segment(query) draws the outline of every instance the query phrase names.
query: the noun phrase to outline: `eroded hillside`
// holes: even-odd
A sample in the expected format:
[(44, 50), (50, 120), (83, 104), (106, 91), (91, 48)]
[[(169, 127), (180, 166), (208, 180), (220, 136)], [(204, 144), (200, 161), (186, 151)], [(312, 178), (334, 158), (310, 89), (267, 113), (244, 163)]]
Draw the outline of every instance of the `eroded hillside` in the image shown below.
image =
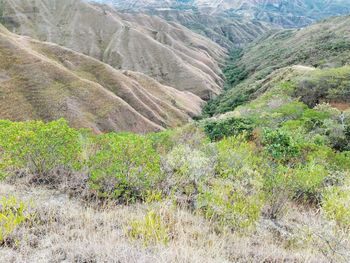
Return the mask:
[(130, 71), (119, 71), (104, 63), (92, 58), (54, 44), (41, 42), (13, 34), (0, 25), (0, 119), (23, 120), (40, 119), (48, 121), (63, 117), (67, 119), (72, 126), (92, 128), (96, 131), (126, 131), (143, 132), (161, 130), (165, 127), (172, 127), (180, 125), (188, 121), (188, 119), (200, 113), (202, 101), (199, 97), (189, 92), (177, 90), (171, 87), (163, 85), (143, 74)]
[(42, 0), (34, 2), (27, 0), (5, 0), (4, 5), (4, 23), (12, 32), (33, 37), (42, 41), (49, 41), (69, 48), (81, 53), (91, 56), (112, 66), (117, 69), (126, 69), (144, 73), (162, 83), (183, 91), (189, 91), (206, 100), (213, 95), (220, 93), (223, 82), (222, 74), (219, 66), (224, 60), (226, 55), (225, 50), (213, 42), (177, 24), (169, 23), (162, 19), (143, 15), (129, 15), (119, 13), (111, 7), (71, 0)]

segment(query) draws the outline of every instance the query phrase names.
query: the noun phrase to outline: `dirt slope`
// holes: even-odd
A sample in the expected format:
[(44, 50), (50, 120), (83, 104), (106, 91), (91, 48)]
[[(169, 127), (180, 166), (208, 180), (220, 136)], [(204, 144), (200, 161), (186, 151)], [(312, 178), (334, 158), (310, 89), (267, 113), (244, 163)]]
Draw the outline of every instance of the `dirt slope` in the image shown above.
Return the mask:
[(12, 31), (22, 35), (27, 35), (40, 40), (52, 42), (69, 48), (81, 53), (91, 56), (112, 66), (117, 69), (126, 69), (141, 72), (155, 79), (163, 84), (171, 86), (179, 90), (189, 91), (205, 99), (219, 93), (223, 83), (222, 75), (219, 65), (225, 57), (225, 50), (210, 40), (195, 33), (184, 27), (174, 23), (169, 23), (162, 19), (143, 15), (128, 15), (119, 13), (110, 7), (73, 0), (4, 0), (4, 24)]
[(130, 71), (119, 71), (104, 63), (92, 58), (54, 44), (37, 41), (27, 37), (22, 37), (9, 32), (0, 24), (0, 119), (23, 120), (36, 119), (51, 120), (64, 117), (75, 127), (89, 127), (98, 132), (111, 131), (125, 131), (144, 132), (160, 130), (164, 127), (173, 127), (187, 122), (190, 117), (199, 114), (202, 100), (194, 94), (187, 92), (182, 92), (168, 86), (163, 85), (143, 74)]

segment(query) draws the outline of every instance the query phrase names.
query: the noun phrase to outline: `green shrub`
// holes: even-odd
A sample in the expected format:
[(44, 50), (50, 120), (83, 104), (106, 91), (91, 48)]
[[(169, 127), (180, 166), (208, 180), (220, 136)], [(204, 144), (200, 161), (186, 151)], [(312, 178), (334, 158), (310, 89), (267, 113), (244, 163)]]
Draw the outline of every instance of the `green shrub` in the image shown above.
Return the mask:
[(207, 135), (212, 141), (217, 141), (224, 138), (224, 137), (235, 136), (244, 133), (249, 137), (251, 135), (254, 128), (254, 122), (248, 119), (236, 118), (228, 118), (226, 119), (214, 121), (208, 121), (204, 124), (204, 128)]
[(135, 220), (130, 222), (129, 227), (129, 231), (127, 231), (128, 236), (133, 239), (137, 239), (142, 240), (144, 245), (147, 246), (151, 245), (155, 245), (159, 243), (163, 244), (167, 244), (169, 241), (169, 232), (160, 215), (152, 210), (148, 212), (144, 218), (140, 220)]
[(166, 154), (174, 147), (175, 143), (173, 139), (175, 132), (172, 130), (167, 130), (162, 132), (152, 133), (148, 134), (147, 137), (150, 141), (151, 140), (153, 147), (158, 153), (162, 154)]
[(259, 194), (252, 194), (244, 188), (230, 180), (218, 179), (214, 180), (208, 185), (202, 189), (198, 198), (197, 209), (208, 219), (212, 221), (217, 222), (221, 225), (226, 226), (235, 230), (242, 230), (249, 227), (252, 227), (259, 218), (261, 213), (262, 205), (262, 196)]
[(300, 155), (299, 147), (290, 134), (282, 130), (273, 130), (265, 129), (264, 131), (263, 138), (262, 142), (270, 156), (277, 161), (287, 162), (296, 157)]
[(257, 150), (254, 144), (246, 140), (244, 134), (239, 136), (226, 138), (221, 141), (217, 143), (218, 154), (217, 171), (218, 176), (225, 178), (231, 178), (232, 180), (236, 180), (239, 178), (248, 180), (252, 179), (261, 178), (261, 173), (259, 172), (264, 172), (262, 156), (258, 154)]
[(327, 218), (331, 220), (335, 220), (340, 227), (350, 230), (350, 189), (343, 189), (339, 187), (332, 187), (328, 189), (324, 195), (323, 205), (323, 209)]
[(273, 168), (270, 172), (266, 173), (263, 179), (263, 188), (265, 195), (266, 200), (266, 204), (265, 215), (269, 218), (274, 220), (278, 219), (282, 216), (285, 211), (287, 203), (290, 199), (292, 186), (293, 183), (291, 179), (290, 172), (291, 169), (289, 169), (283, 166), (278, 166)]
[(223, 225), (236, 229), (244, 228), (252, 226), (259, 217), (262, 206), (262, 177), (265, 168), (262, 164), (262, 159), (257, 153), (254, 144), (246, 141), (245, 136), (239, 136), (226, 138), (217, 143), (217, 156), (216, 177), (205, 181), (200, 188), (200, 193), (198, 197), (197, 207), (200, 212), (204, 214), (206, 218), (213, 220)]
[(325, 184), (325, 181), (328, 175), (328, 171), (323, 165), (315, 163), (316, 162), (311, 161), (304, 166), (300, 165), (300, 166), (293, 170), (293, 183), (294, 199), (304, 201), (310, 203), (320, 203)]
[(19, 201), (14, 197), (2, 197), (0, 200), (0, 244), (6, 241), (6, 240), (16, 229), (19, 226), (31, 218), (31, 214), (27, 211), (29, 206), (23, 202)]
[(160, 166), (160, 157), (153, 147), (152, 141), (146, 137), (134, 134), (117, 134), (111, 133), (105, 135), (97, 136), (91, 143), (92, 152), (89, 158), (88, 164), (91, 176), (89, 180), (90, 186), (101, 197), (113, 198), (124, 203), (132, 202), (145, 199), (148, 191), (153, 190), (160, 183), (162, 176)]
[(74, 129), (70, 128), (65, 120), (61, 119), (56, 121), (45, 123), (40, 121), (22, 122), (16, 122), (0, 121), (0, 151), (2, 154), (1, 159), (4, 161), (2, 169), (13, 171), (19, 169), (24, 169), (34, 175), (40, 180), (46, 180), (48, 175), (55, 169), (71, 169), (75, 167), (79, 164), (79, 160), (81, 153), (81, 145), (79, 132)]
[(166, 183), (162, 189), (168, 194), (172, 194), (179, 201), (185, 201), (187, 205), (193, 206), (197, 197), (199, 185), (215, 175), (215, 167), (216, 161), (215, 154), (210, 154), (204, 150), (200, 150), (194, 149), (187, 145), (179, 145), (172, 150), (163, 160), (163, 169), (167, 175), (165, 181)]

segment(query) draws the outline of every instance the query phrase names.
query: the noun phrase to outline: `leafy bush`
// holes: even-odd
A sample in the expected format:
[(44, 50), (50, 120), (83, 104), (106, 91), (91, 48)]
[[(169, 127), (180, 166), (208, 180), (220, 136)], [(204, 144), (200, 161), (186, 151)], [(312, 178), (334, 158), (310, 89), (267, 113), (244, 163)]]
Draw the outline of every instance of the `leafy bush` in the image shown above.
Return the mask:
[(327, 217), (331, 220), (335, 220), (341, 228), (350, 229), (350, 194), (349, 189), (343, 189), (339, 187), (330, 187), (326, 192), (324, 196), (323, 205), (323, 209)]
[(254, 129), (254, 122), (248, 119), (236, 118), (228, 118), (226, 119), (214, 121), (207, 121), (204, 125), (205, 132), (212, 141), (216, 141), (221, 139), (225, 137), (234, 136), (244, 133), (249, 137)]
[(129, 226), (130, 228), (128, 232), (127, 232), (129, 236), (133, 239), (138, 239), (142, 240), (144, 245), (147, 246), (151, 245), (155, 245), (159, 243), (166, 244), (169, 242), (169, 237), (168, 230), (166, 226), (162, 220), (161, 216), (152, 210), (147, 213), (145, 217), (141, 220), (135, 220), (131, 222)]
[(290, 174), (290, 169), (283, 166), (277, 166), (269, 172), (265, 174), (264, 178), (263, 187), (266, 199), (266, 204), (265, 215), (269, 218), (274, 220), (278, 219), (282, 216), (285, 211), (287, 203), (290, 199), (291, 195), (291, 191), (293, 182), (292, 182)]
[[(197, 196), (200, 184), (207, 179), (214, 177), (215, 173), (215, 155), (209, 155), (207, 152), (191, 148), (187, 145), (179, 145), (172, 150), (163, 160), (163, 169), (167, 175), (163, 189), (164, 189), (167, 194), (173, 194), (178, 201), (183, 201), (188, 205), (193, 206)], [(179, 200), (184, 198), (186, 200)]]
[(235, 230), (241, 230), (253, 226), (260, 216), (262, 206), (261, 195), (257, 194), (249, 194), (246, 189), (229, 180), (219, 179), (214, 180), (208, 185), (201, 190), (198, 200), (197, 208), (209, 220), (218, 222), (220, 225), (227, 226)]
[(217, 143), (218, 159), (216, 169), (216, 178), (211, 178), (201, 185), (197, 206), (200, 211), (208, 218), (216, 221), (223, 225), (236, 229), (252, 226), (259, 217), (262, 206), (262, 174), (264, 171), (260, 156), (256, 154), (255, 149), (252, 143), (247, 142), (243, 135), (239, 136), (226, 138)]
[(304, 166), (301, 165), (295, 169), (294, 168), (293, 175), (293, 185), (294, 197), (295, 199), (305, 201), (309, 203), (319, 203), (321, 200), (325, 181), (328, 175), (327, 169), (322, 165), (311, 161)]
[(2, 154), (3, 165), (2, 169), (9, 170), (24, 169), (37, 177), (37, 179), (44, 181), (49, 180), (48, 175), (56, 169), (71, 169), (78, 164), (81, 153), (81, 144), (78, 131), (69, 127), (65, 120), (61, 119), (56, 121), (45, 123), (40, 121), (22, 122), (16, 122), (0, 121), (0, 151)]
[(300, 154), (299, 149), (297, 144), (290, 135), (286, 132), (282, 130), (273, 130), (265, 129), (264, 131), (262, 143), (266, 147), (267, 151), (273, 159), (279, 161), (286, 162), (296, 157)]
[(97, 192), (98, 196), (103, 197), (107, 197), (116, 199), (124, 203), (132, 202), (145, 199), (148, 191), (153, 190), (160, 182), (162, 178), (160, 167), (160, 157), (153, 147), (152, 141), (146, 137), (133, 134), (117, 134), (111, 133), (104, 135), (98, 136), (91, 141), (92, 152), (88, 164), (91, 175), (89, 180), (91, 188)]
[(6, 241), (6, 240), (15, 230), (19, 226), (31, 218), (31, 214), (27, 212), (28, 205), (23, 202), (19, 201), (14, 197), (3, 197), (0, 201), (0, 244)]

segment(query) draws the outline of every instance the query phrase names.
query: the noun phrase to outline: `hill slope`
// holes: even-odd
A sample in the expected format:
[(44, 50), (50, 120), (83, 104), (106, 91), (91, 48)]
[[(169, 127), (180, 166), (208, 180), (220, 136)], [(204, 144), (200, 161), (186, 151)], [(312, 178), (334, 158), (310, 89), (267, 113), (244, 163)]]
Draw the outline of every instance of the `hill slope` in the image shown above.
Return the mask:
[(234, 54), (232, 64), (226, 69), (226, 74), (231, 88), (209, 103), (205, 111), (211, 115), (229, 111), (248, 100), (256, 97), (256, 91), (261, 87), (255, 83), (264, 81), (267, 76), (276, 70), (285, 67), (299, 64), (307, 66), (311, 66), (320, 68), (337, 67), (343, 66), (349, 63), (350, 55), (350, 36), (349, 32), (350, 20), (350, 16), (333, 18), (299, 30), (288, 30), (276, 31), (257, 41), (242, 51)]
[(282, 0), (245, 0), (241, 1), (233, 0), (219, 0), (215, 1), (209, 0), (192, 0), (186, 1), (164, 0), (160, 1), (148, 0), (137, 1), (117, 0), (98, 0), (101, 2), (107, 2), (112, 3), (118, 7), (124, 9), (155, 9), (164, 8), (192, 10), (200, 10), (206, 13), (210, 12), (212, 14), (225, 12), (263, 21), (269, 22), (286, 27), (296, 27), (305, 26), (315, 21), (323, 18), (342, 14), (346, 14), (350, 12), (350, 4), (349, 0), (324, 1), (325, 0), (294, 0), (290, 1)]
[(159, 81), (163, 84), (171, 86), (179, 90), (189, 91), (205, 99), (220, 92), (223, 82), (221, 71), (219, 65), (226, 56), (225, 50), (213, 42), (175, 23), (169, 23), (159, 18), (142, 15), (132, 15), (122, 14), (109, 7), (72, 0), (42, 0), (33, 2), (28, 0), (6, 0), (4, 3), (3, 22), (11, 31), (23, 35), (27, 35), (40, 40), (52, 42), (67, 47), (76, 51), (96, 58), (118, 69), (126, 69), (141, 72)]
[(64, 117), (75, 127), (87, 127), (92, 128), (96, 131), (126, 131), (143, 132), (161, 130), (165, 127), (176, 126), (188, 121), (189, 117), (199, 114), (202, 100), (198, 97), (188, 92), (182, 92), (170, 87), (161, 84), (143, 74), (129, 71), (118, 71), (108, 65), (97, 60), (53, 44), (36, 41), (26, 37), (20, 37), (9, 32), (0, 25), (0, 119), (23, 120), (35, 119), (50, 120)]

